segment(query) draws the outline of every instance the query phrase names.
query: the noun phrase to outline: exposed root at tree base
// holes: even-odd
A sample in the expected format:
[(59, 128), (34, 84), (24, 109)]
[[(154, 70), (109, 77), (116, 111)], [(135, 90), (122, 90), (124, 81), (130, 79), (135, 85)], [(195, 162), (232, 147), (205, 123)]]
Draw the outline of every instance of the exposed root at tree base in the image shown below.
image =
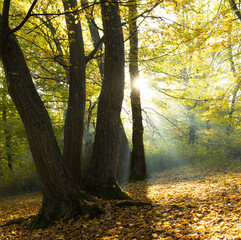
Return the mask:
[(43, 205), (39, 212), (28, 225), (28, 228), (32, 230), (33, 229), (38, 229), (45, 228), (52, 224), (56, 221), (62, 219), (69, 220), (67, 219), (73, 218), (79, 215), (83, 214), (87, 214), (91, 217), (94, 217), (102, 213), (103, 213), (103, 211), (95, 205), (89, 206), (86, 202), (82, 201), (76, 202), (68, 200), (69, 201), (55, 201), (47, 204), (43, 202)]
[(19, 218), (13, 219), (9, 221), (2, 225), (0, 225), (0, 229), (2, 227), (4, 227), (12, 225), (19, 224), (23, 223), (23, 222), (28, 220), (34, 216), (30, 216), (32, 217), (24, 218)]
[(134, 173), (130, 173), (129, 180), (130, 182), (143, 181), (149, 178), (148, 177), (146, 174), (144, 174)]
[(91, 187), (86, 187), (86, 191), (93, 195), (106, 200), (131, 200), (131, 197), (125, 192), (124, 192), (115, 180), (109, 180), (107, 183), (101, 186)]
[(116, 204), (118, 207), (124, 207), (139, 206), (149, 206), (153, 204), (147, 202), (131, 201), (123, 201)]

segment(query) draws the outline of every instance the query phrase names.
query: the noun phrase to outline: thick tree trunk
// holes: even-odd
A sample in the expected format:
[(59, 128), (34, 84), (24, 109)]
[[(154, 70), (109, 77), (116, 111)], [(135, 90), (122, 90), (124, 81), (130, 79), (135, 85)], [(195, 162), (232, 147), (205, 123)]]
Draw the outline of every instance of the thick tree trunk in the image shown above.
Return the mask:
[(130, 4), (129, 8), (130, 34), (130, 54), (129, 58), (130, 62), (129, 68), (131, 83), (131, 99), (132, 119), (133, 123), (132, 142), (131, 162), (130, 173), (130, 180), (134, 181), (143, 180), (147, 178), (146, 165), (144, 148), (143, 137), (143, 130), (144, 132), (142, 121), (141, 104), (140, 89), (135, 87), (135, 81), (139, 78), (138, 61), (138, 35), (137, 24), (135, 16), (137, 16), (137, 5), (136, 0)]
[[(65, 217), (68, 218), (87, 211), (92, 211), (83, 199), (83, 197), (76, 185), (71, 181), (56, 141), (49, 116), (45, 107), (35, 87), (33, 82), (23, 54), (16, 38), (13, 33), (7, 37), (3, 49), (1, 49), (1, 58), (4, 67), (9, 93), (13, 100), (16, 106), (24, 125), (30, 147), (43, 190), (43, 202), (41, 210), (30, 226), (32, 228), (44, 227), (55, 220)], [(1, 27), (1, 20), (0, 22), (0, 29)]]
[[(66, 115), (64, 137), (64, 149), (63, 154), (67, 165), (76, 183), (81, 184), (81, 166), (82, 146), (84, 126), (85, 102), (86, 97), (85, 88), (85, 60), (84, 47), (81, 26), (79, 20), (79, 15), (77, 12), (72, 14), (65, 14), (68, 32), (70, 55), (69, 78), (69, 92), (68, 107)], [(77, 4), (76, 0), (63, 0), (63, 3), (65, 11), (76, 8)]]
[[(121, 120), (120, 129), (120, 148), (118, 160), (117, 175), (118, 182), (123, 182), (128, 179), (129, 175), (130, 152), (130, 148), (128, 140), (125, 132), (124, 127)], [(91, 19), (89, 15), (87, 14), (86, 13), (86, 17), (91, 35), (92, 41), (93, 41), (93, 45), (96, 46), (100, 40), (101, 39), (99, 34), (98, 29), (94, 23), (93, 24), (94, 19)], [(103, 72), (104, 66), (102, 62), (102, 59), (97, 59), (98, 63), (99, 70), (101, 78), (103, 77)], [(87, 7), (89, 3), (88, 4), (88, 0), (81, 0), (82, 7)]]
[(103, 0), (101, 0), (102, 18), (104, 30), (105, 50), (105, 60), (104, 77), (98, 107), (96, 132), (91, 162), (87, 171), (88, 171), (84, 184), (87, 191), (97, 196), (109, 199), (113, 198), (118, 199), (128, 198), (128, 195), (123, 192), (116, 183), (116, 173), (119, 150), (120, 118), (120, 114), (122, 105), (124, 90), (124, 45), (122, 29), (119, 13), (119, 7), (117, 2), (112, 2), (108, 4)]

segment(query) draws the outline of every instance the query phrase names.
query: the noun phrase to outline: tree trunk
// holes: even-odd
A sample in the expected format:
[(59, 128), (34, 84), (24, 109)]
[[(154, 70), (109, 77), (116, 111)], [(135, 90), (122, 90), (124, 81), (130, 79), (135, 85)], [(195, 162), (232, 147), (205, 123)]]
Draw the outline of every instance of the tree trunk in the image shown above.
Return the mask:
[[(85, 102), (86, 97), (85, 94), (85, 59), (83, 39), (82, 34), (81, 25), (79, 21), (79, 15), (77, 12), (72, 14), (65, 14), (68, 33), (70, 57), (69, 76), (69, 92), (68, 107), (66, 115), (64, 135), (64, 148), (63, 155), (69, 169), (76, 183), (81, 184), (81, 167), (82, 145), (84, 126)], [(65, 11), (76, 8), (77, 4), (76, 0), (63, 0), (63, 3)]]
[(119, 7), (117, 2), (112, 2), (108, 4), (103, 0), (101, 0), (102, 20), (104, 29), (105, 51), (105, 63), (103, 83), (98, 105), (96, 133), (94, 143), (92, 157), (90, 164), (87, 171), (87, 175), (84, 182), (85, 189), (96, 196), (108, 199), (118, 199), (129, 198), (127, 194), (124, 193), (116, 183), (116, 176), (117, 162), (119, 151), (120, 118), (120, 114), (122, 105), (124, 90), (124, 45), (122, 29), (119, 13)]
[[(91, 212), (92, 210), (85, 202), (81, 193), (76, 185), (71, 181), (55, 138), (50, 119), (46, 109), (35, 87), (33, 82), (23, 54), (14, 33), (6, 37), (6, 32), (2, 31), (1, 34), (5, 34), (4, 43), (0, 45), (5, 47), (1, 49), (1, 58), (4, 67), (9, 93), (13, 101), (16, 106), (24, 125), (32, 155), (36, 165), (37, 172), (39, 176), (43, 192), (43, 204), (37, 216), (30, 225), (30, 228), (36, 228), (45, 227), (54, 221), (63, 217), (68, 218), (84, 212)], [(0, 30), (2, 27), (2, 18), (0, 15)]]
[(195, 122), (195, 117), (194, 113), (190, 110), (190, 113), (189, 111), (187, 115), (189, 122), (189, 135), (188, 144), (190, 145), (194, 145), (196, 137), (196, 132), (197, 128)]
[[(47, 20), (40, 19), (50, 31), (59, 54), (55, 57), (55, 61), (65, 68), (66, 77), (69, 85), (69, 97), (67, 110), (64, 115), (65, 120), (64, 153), (64, 158), (69, 169), (73, 176), (73, 177), (77, 184), (81, 184), (82, 166), (82, 150), (83, 128), (84, 121), (85, 99), (85, 62), (84, 47), (81, 26), (80, 22), (75, 22), (78, 17), (77, 12), (75, 15), (69, 14), (70, 15), (65, 15), (69, 41), (69, 53), (70, 57), (68, 63), (64, 57), (63, 51), (59, 40), (56, 36), (57, 32), (48, 16), (45, 16)], [(71, 1), (65, 0), (63, 3), (65, 11), (70, 10), (68, 9), (76, 7), (76, 1)]]
[[(87, 11), (85, 15), (87, 22), (88, 22), (88, 26), (90, 31), (91, 38), (93, 42), (94, 47), (96, 47), (100, 40), (101, 39), (99, 33), (97, 26), (94, 23), (94, 18), (92, 15), (90, 18), (89, 14), (89, 10), (87, 7), (86, 11)], [(97, 60), (99, 71), (102, 79), (103, 75), (103, 63), (102, 58), (98, 58)], [(88, 0), (81, 0), (81, 4), (83, 8), (86, 8), (89, 4)], [(100, 45), (100, 49), (102, 48)]]
[[(120, 129), (120, 148), (118, 160), (117, 174), (117, 178), (119, 182), (122, 182), (128, 179), (129, 170), (130, 156), (130, 148), (128, 140), (125, 132), (124, 127), (121, 120)], [(94, 20), (92, 15), (92, 19), (87, 13), (86, 17), (91, 35), (92, 41), (93, 41), (93, 45), (96, 46), (100, 40), (101, 39), (99, 34), (98, 29), (94, 23), (93, 22)], [(103, 72), (104, 66), (102, 62), (102, 59), (97, 59), (98, 63), (99, 70), (101, 78), (103, 77)], [(82, 7), (87, 7), (89, 3), (88, 4), (88, 0), (81, 0)]]
[(232, 44), (231, 29), (232, 31), (231, 25), (230, 27), (229, 45), (227, 49), (228, 51), (229, 58), (231, 70), (233, 74), (233, 76), (237, 82), (236, 83), (232, 93), (231, 100), (231, 104), (228, 115), (229, 115), (229, 122), (227, 128), (227, 134), (230, 136), (233, 130), (233, 116), (235, 112), (235, 107), (237, 95), (239, 90), (240, 90), (241, 80), (241, 79), (237, 73), (233, 57)]
[(138, 35), (136, 18), (137, 14), (137, 5), (136, 0), (134, 0), (129, 6), (130, 43), (130, 53), (129, 57), (130, 63), (129, 68), (131, 83), (131, 99), (132, 119), (133, 123), (132, 142), (131, 162), (130, 173), (130, 180), (134, 181), (143, 180), (147, 178), (146, 165), (144, 148), (143, 137), (143, 128), (142, 119), (141, 106), (140, 89), (135, 87), (135, 81), (139, 78), (138, 61)]

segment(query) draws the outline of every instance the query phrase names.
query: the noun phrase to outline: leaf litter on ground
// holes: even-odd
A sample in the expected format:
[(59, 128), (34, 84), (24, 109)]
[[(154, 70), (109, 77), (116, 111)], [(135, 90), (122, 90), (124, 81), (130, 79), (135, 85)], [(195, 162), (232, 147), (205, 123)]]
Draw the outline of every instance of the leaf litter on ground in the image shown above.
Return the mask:
[[(0, 199), (0, 239), (52, 239), (57, 240), (74, 239), (130, 239), (134, 240), (145, 239), (217, 239), (236, 240), (241, 239), (241, 169), (238, 168), (225, 170), (195, 169), (189, 168), (182, 168), (162, 172), (154, 175), (150, 180), (135, 182), (125, 185), (124, 189), (130, 194), (133, 199), (133, 204), (124, 203), (120, 201), (110, 201), (98, 200), (97, 203), (105, 213), (91, 220), (88, 215), (66, 221), (59, 221), (45, 229), (34, 230), (30, 231), (26, 227), (29, 220), (21, 221), (17, 224), (12, 224), (8, 226), (2, 226), (12, 219), (27, 218), (36, 214), (40, 208), (42, 197), (41, 193), (36, 193)], [(148, 204), (135, 204), (138, 201)]]

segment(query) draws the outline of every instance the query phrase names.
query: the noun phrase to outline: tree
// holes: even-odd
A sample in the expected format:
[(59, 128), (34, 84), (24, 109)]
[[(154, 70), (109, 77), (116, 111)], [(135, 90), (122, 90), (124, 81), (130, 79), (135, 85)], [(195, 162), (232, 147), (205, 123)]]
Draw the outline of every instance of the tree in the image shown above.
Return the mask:
[(91, 213), (95, 212), (92, 207), (88, 206), (84, 200), (85, 196), (80, 190), (78, 186), (71, 180), (71, 176), (67, 168), (62, 156), (56, 140), (48, 113), (35, 87), (29, 70), (25, 60), (24, 56), (14, 32), (19, 29), (27, 20), (32, 10), (37, 2), (37, 0), (34, 1), (25, 19), (16, 28), (11, 30), (9, 26), (9, 15), (10, 1), (5, 0), (4, 2), (2, 15), (0, 15), (0, 55), (4, 69), (9, 93), (19, 113), (24, 125), (29, 144), (43, 190), (43, 199), (42, 206), (38, 214), (29, 226), (32, 228), (44, 227), (55, 220), (62, 218), (69, 218), (81, 213)]
[(229, 115), (229, 122), (227, 128), (227, 133), (228, 135), (232, 133), (233, 123), (233, 117), (235, 110), (235, 106), (238, 93), (238, 92), (240, 89), (241, 80), (237, 73), (236, 67), (234, 62), (232, 49), (231, 36), (231, 29), (230, 31), (230, 43), (227, 50), (228, 50), (230, 64), (232, 73), (233, 73), (233, 76), (237, 82), (236, 83), (232, 93), (231, 100), (231, 104), (228, 115)]
[(134, 84), (138, 79), (139, 75), (138, 64), (138, 40), (137, 17), (137, 1), (135, 0), (130, 3), (129, 7), (129, 11), (130, 45), (129, 62), (130, 60), (129, 69), (131, 84), (131, 103), (133, 128), (132, 129), (132, 148), (131, 157), (130, 176), (130, 180), (143, 180), (147, 178), (145, 156), (143, 138), (143, 133), (144, 131), (142, 121), (142, 113), (141, 104), (140, 89)]
[[(120, 148), (118, 160), (117, 174), (117, 178), (119, 182), (126, 180), (128, 177), (129, 168), (128, 164), (129, 162), (130, 148), (128, 140), (121, 119), (120, 130)], [(102, 40), (99, 34), (98, 28), (94, 22), (95, 21), (94, 16), (90, 16), (87, 8), (88, 12), (85, 14), (88, 25), (90, 32), (91, 38), (95, 47), (99, 45), (99, 43), (103, 41)], [(103, 62), (101, 58), (97, 58), (98, 67), (101, 79), (103, 79), (103, 72), (104, 66)], [(87, 0), (82, 0), (81, 3), (83, 8), (88, 6), (88, 4), (89, 4)], [(94, 147), (90, 144), (89, 143), (88, 139), (87, 141), (87, 147), (91, 148), (91, 150), (89, 149), (89, 152), (92, 152), (92, 147)], [(95, 106), (95, 102), (91, 108), (91, 102), (90, 104), (90, 108), (88, 108), (92, 111)], [(91, 119), (90, 119), (88, 119), (87, 130), (89, 129), (89, 123)], [(87, 133), (87, 137), (89, 133), (89, 131), (88, 130)], [(89, 114), (89, 117), (91, 118), (91, 114)], [(89, 156), (91, 157), (90, 153)]]
[[(88, 5), (89, 5), (88, 0), (81, 0), (81, 4), (83, 8), (87, 8), (85, 13), (85, 15), (88, 25), (90, 32), (91, 38), (93, 42), (94, 47), (99, 46), (99, 48), (101, 48), (100, 43), (103, 40), (100, 37), (100, 35), (97, 27), (94, 21), (94, 16), (90, 16), (90, 14), (88, 8), (87, 9)], [(103, 63), (101, 58), (98, 58), (97, 60), (98, 64), (98, 68), (102, 79), (103, 75)]]
[[(81, 25), (79, 20), (79, 16), (78, 12), (73, 12), (73, 13), (65, 15), (68, 35), (69, 45), (69, 52), (70, 56), (69, 63), (69, 93), (68, 106), (66, 115), (65, 126), (64, 143), (64, 147), (63, 156), (70, 171), (77, 184), (81, 184), (81, 165), (82, 145), (84, 126), (85, 102), (85, 65), (86, 67), (85, 59), (84, 46), (82, 34)], [(76, 0), (63, 0), (64, 9), (66, 12), (77, 7), (77, 3)]]
[(85, 190), (97, 196), (105, 198), (115, 198), (120, 199), (128, 197), (120, 188), (116, 182), (116, 175), (117, 161), (119, 152), (120, 130), (120, 114), (122, 105), (124, 90), (124, 44), (121, 21), (119, 13), (119, 6), (118, 2), (113, 2), (107, 3), (103, 0), (101, 0), (101, 5), (102, 19), (104, 31), (105, 52), (104, 71), (104, 77), (102, 83), (102, 87), (99, 99), (97, 118), (96, 132), (91, 160), (84, 182)]
[[(229, 40), (228, 51), (231, 70), (235, 79), (237, 79), (237, 82), (235, 86), (233, 91), (232, 96), (231, 104), (229, 112), (229, 123), (227, 127), (228, 133), (228, 134), (232, 133), (233, 115), (235, 111), (235, 105), (238, 93), (239, 89), (240, 91), (241, 80), (237, 73), (236, 67), (235, 66), (233, 54), (232, 49), (232, 42), (231, 31), (232, 27), (230, 24)], [(234, 0), (229, 0), (229, 3), (231, 8), (234, 12), (240, 21), (241, 21), (241, 13), (236, 4)]]

